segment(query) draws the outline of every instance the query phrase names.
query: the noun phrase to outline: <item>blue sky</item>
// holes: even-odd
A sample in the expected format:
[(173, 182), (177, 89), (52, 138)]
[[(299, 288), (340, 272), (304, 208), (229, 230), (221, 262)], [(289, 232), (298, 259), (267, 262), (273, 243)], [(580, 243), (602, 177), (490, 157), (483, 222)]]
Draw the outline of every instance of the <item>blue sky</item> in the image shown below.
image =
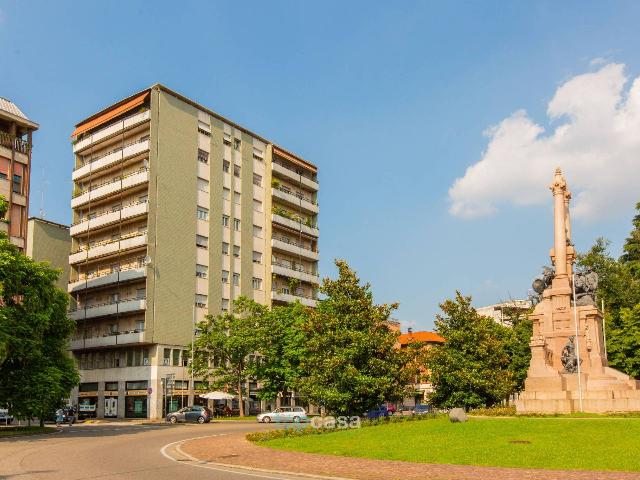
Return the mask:
[[(525, 296), (532, 278), (547, 261), (551, 239), (551, 198), (544, 183), (539, 186), (544, 200), (523, 205), (509, 198), (494, 214), (473, 219), (450, 214), (449, 189), (468, 167), (481, 160), (492, 139), (482, 134), (523, 108), (530, 119), (546, 128), (555, 127), (545, 113), (560, 84), (610, 63), (622, 64), (630, 81), (640, 72), (640, 4), (636, 2), (369, 2), (154, 2), (132, 1), (86, 2), (2, 0), (0, 8), (0, 94), (14, 101), (41, 127), (35, 138), (31, 214), (38, 215), (44, 185), (46, 218), (68, 224), (73, 159), (68, 138), (76, 122), (103, 107), (153, 83), (161, 82), (316, 163), (320, 170), (321, 274), (333, 275), (332, 257), (346, 258), (365, 281), (371, 282), (377, 302), (401, 302), (396, 317), (419, 328), (431, 328), (440, 303), (460, 289), (479, 305)], [(586, 249), (600, 235), (610, 238), (617, 254), (630, 227), (634, 201), (616, 202), (607, 214), (574, 221), (574, 239), (578, 249)]]

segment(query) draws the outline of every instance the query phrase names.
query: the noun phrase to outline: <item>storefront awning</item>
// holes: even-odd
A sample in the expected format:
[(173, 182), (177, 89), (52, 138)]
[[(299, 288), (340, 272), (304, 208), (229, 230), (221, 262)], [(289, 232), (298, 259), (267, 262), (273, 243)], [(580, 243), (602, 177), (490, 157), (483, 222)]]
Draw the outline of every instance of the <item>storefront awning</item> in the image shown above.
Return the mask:
[(91, 117), (84, 122), (77, 125), (77, 127), (72, 134), (72, 138), (78, 135), (94, 128), (104, 123), (143, 104), (148, 96), (150, 91), (146, 91), (130, 99), (119, 105), (110, 108), (100, 113), (93, 117)]

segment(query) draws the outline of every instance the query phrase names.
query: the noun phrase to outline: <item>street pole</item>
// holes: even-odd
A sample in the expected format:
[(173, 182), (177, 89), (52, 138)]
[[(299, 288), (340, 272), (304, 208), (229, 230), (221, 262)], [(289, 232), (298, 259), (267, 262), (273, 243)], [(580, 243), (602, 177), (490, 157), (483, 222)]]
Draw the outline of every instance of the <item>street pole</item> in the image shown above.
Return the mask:
[(193, 360), (194, 352), (195, 330), (196, 307), (194, 302), (192, 309), (192, 318), (191, 353), (190, 358), (191, 356), (191, 367), (190, 371), (191, 377), (191, 389), (193, 393), (193, 397), (192, 404), (196, 405), (195, 404), (195, 400), (196, 392), (194, 383)]
[(572, 289), (574, 306), (574, 316), (575, 330), (576, 348), (577, 370), (578, 376), (579, 400), (580, 412), (583, 412), (583, 396), (582, 392), (581, 371), (580, 351), (579, 334), (578, 319), (576, 299), (575, 286), (575, 272), (572, 276)]
[(604, 345), (604, 349), (605, 359), (609, 360), (608, 359), (607, 348), (606, 327), (605, 318), (605, 314), (604, 299), (601, 300), (602, 320), (603, 335)]

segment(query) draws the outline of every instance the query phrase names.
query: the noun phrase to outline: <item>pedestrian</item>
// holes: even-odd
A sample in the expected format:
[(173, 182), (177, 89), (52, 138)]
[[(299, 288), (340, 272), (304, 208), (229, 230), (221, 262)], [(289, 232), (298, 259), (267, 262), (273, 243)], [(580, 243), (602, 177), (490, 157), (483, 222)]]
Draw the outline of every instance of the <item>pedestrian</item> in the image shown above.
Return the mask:
[(64, 411), (61, 409), (57, 409), (55, 414), (56, 418), (56, 427), (59, 427), (60, 425), (64, 420)]

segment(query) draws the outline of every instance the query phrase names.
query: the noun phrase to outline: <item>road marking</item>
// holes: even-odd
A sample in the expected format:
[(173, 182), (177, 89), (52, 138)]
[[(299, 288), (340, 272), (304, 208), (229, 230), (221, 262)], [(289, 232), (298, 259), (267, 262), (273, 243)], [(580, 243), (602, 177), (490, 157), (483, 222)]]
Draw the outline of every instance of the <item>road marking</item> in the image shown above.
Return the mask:
[[(208, 469), (221, 472), (273, 480), (285, 480), (288, 478), (309, 478), (323, 480), (354, 480), (343, 477), (335, 477), (293, 472), (263, 469), (246, 466), (242, 466), (213, 462), (202, 461), (186, 453), (180, 448), (180, 444), (197, 439), (215, 437), (229, 435), (225, 433), (221, 434), (194, 437), (169, 443), (161, 448), (160, 453), (166, 458), (179, 464)], [(175, 458), (167, 453), (167, 449), (173, 445), (180, 454), (186, 457), (193, 463), (186, 463)]]

